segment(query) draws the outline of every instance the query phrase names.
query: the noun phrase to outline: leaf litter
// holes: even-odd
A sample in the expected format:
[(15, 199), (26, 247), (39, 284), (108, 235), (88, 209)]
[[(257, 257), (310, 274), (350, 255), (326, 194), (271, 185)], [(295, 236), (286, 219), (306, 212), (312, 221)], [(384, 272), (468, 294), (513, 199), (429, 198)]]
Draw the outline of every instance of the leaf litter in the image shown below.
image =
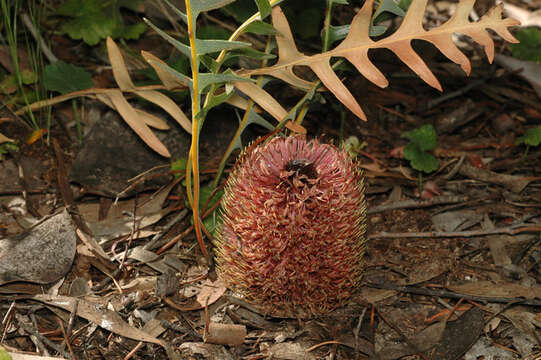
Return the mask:
[[(339, 359), (364, 358), (375, 355), (373, 346), (380, 358), (434, 358), (473, 359), (494, 354), (507, 358), (529, 357), (537, 352), (540, 322), (537, 315), (540, 297), (538, 283), (540, 209), (538, 155), (533, 150), (522, 160), (521, 148), (506, 145), (503, 137), (497, 136), (488, 117), (505, 111), (514, 125), (507, 131), (517, 138), (525, 132), (528, 115), (521, 109), (536, 107), (520, 100), (536, 95), (517, 77), (490, 80), (491, 90), (481, 84), (468, 95), (460, 94), (442, 101), (438, 107), (424, 108), (415, 102), (404, 102), (413, 81), (395, 78), (393, 91), (378, 103), (380, 119), (362, 125), (349, 118), (344, 130), (367, 141), (366, 147), (358, 155), (371, 178), (368, 196), (372, 209), (369, 219), (371, 235), (385, 232), (396, 235), (407, 233), (415, 235), (370, 240), (361, 292), (351, 305), (323, 319), (276, 319), (254, 312), (250, 305), (223, 295), (225, 289), (213, 279), (212, 269), (194, 249), (195, 240), (183, 236), (169, 249), (158, 254), (159, 245), (149, 249), (144, 247), (149, 239), (162, 231), (172, 208), (184, 203), (175, 199), (176, 191), (150, 196), (151, 211), (145, 211), (146, 195), (119, 201), (101, 221), (95, 216), (107, 206), (90, 204), (84, 197), (77, 198), (82, 216), (89, 225), (106, 229), (102, 238), (80, 233), (81, 242), (69, 271), (62, 270), (56, 286), (31, 287), (24, 283), (9, 283), (2, 286), (5, 341), (13, 349), (34, 349), (32, 343), (16, 339), (18, 320), (12, 313), (35, 314), (35, 328), (55, 342), (69, 344), (78, 356), (88, 349), (87, 357), (124, 357), (134, 349), (138, 355), (165, 358), (175, 353), (161, 346), (170, 344), (184, 356), (196, 355), (211, 359), (243, 358), (315, 359), (333, 356)], [(408, 166), (402, 159), (388, 156), (402, 134), (423, 123), (408, 125), (402, 119), (411, 114), (410, 121), (430, 122), (436, 115), (446, 115), (463, 103), (466, 97), (486, 106), (486, 114), (469, 120), (439, 136), (436, 157), (451, 159), (447, 168), (427, 176), (439, 186), (442, 194), (423, 200), (415, 198), (416, 181), (408, 180), (398, 168)], [(241, 345), (223, 346), (203, 342), (206, 326), (223, 324), (246, 325), (247, 332)], [(179, 288), (166, 297), (174, 306), (157, 296), (156, 286), (159, 278), (171, 271)], [(168, 240), (175, 238), (191, 224), (183, 218), (163, 235)], [(336, 123), (323, 115), (315, 132), (335, 134)], [(515, 225), (530, 229), (519, 235), (495, 235), (489, 232)], [(434, 229), (442, 233), (470, 231), (468, 235), (438, 238), (414, 234), (430, 234)], [(481, 331), (493, 316), (500, 321), (483, 335)], [(128, 82), (116, 80), (120, 90), (136, 91)], [(66, 330), (73, 321), (68, 342), (62, 339), (62, 327)], [(58, 250), (53, 258), (69, 257), (70, 251)], [(435, 98), (423, 92), (421, 85), (418, 101)], [(101, 98), (105, 104), (115, 106), (108, 93)], [(486, 73), (473, 67), (474, 75), (491, 77)], [(277, 106), (271, 105), (277, 117), (285, 115)], [(393, 289), (379, 289), (372, 285), (392, 285)], [(40, 207), (42, 213), (50, 213), (51, 205)], [(75, 239), (75, 230), (70, 223), (68, 234)], [(363, 106), (364, 111), (373, 115), (373, 106)], [(40, 280), (33, 275), (20, 280)], [(255, 315), (264, 320), (254, 323)], [(117, 91), (112, 97), (124, 96)], [(10, 240), (15, 235), (10, 227)], [(48, 236), (38, 236), (41, 242)], [(514, 95), (525, 92), (524, 97)]]

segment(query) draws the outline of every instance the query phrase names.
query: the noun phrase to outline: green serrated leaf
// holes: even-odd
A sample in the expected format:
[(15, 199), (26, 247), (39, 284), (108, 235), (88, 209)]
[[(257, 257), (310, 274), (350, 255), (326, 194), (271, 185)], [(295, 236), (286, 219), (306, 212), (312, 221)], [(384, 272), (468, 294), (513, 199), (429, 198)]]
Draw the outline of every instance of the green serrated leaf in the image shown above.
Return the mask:
[(205, 1), (199, 0), (190, 0), (192, 16), (195, 18), (202, 12), (216, 9), (221, 8), (235, 1), (236, 0), (203, 0)]
[(186, 24), (188, 23), (187, 19), (187, 15), (175, 6), (168, 0), (162, 0), (165, 1), (168, 6), (180, 17), (182, 21)]
[(227, 101), (234, 93), (234, 91), (225, 91), (218, 95), (214, 95), (210, 97), (210, 100), (207, 105), (203, 107), (198, 115), (199, 116), (204, 119), (205, 118), (207, 113), (213, 108)]
[(184, 55), (191, 59), (191, 50), (189, 46), (184, 44), (181, 42), (172, 37), (156, 26), (146, 18), (143, 18), (143, 21), (154, 30), (163, 38), (167, 41), (172, 45)]
[[(341, 40), (342, 40), (346, 37), (349, 32), (350, 28), (350, 25), (346, 25), (334, 26), (330, 25), (328, 29), (329, 33), (329, 45), (331, 45), (335, 42)], [(324, 34), (321, 35), (324, 36)]]
[(249, 125), (250, 124), (257, 124), (271, 131), (275, 129), (274, 125), (273, 125), (268, 121), (260, 115), (258, 114), (251, 108), (249, 113), (248, 114), (246, 122), (245, 127)]
[(432, 124), (427, 124), (413, 130), (403, 133), (401, 137), (408, 138), (411, 142), (416, 144), (422, 151), (432, 150), (436, 148), (437, 142), (437, 136), (434, 128)]
[(411, 142), (404, 149), (404, 157), (409, 160), (411, 165), (415, 170), (422, 171), (426, 173), (430, 173), (438, 169), (439, 163), (437, 158), (431, 154), (424, 151), (415, 143)]
[(198, 55), (200, 55), (218, 52), (224, 50), (229, 50), (242, 48), (251, 46), (250, 43), (236, 41), (218, 40), (206, 40), (196, 39), (196, 50)]
[(91, 74), (82, 68), (74, 65), (65, 63), (59, 60), (58, 62), (45, 66), (42, 80), (45, 88), (50, 91), (56, 91), (64, 94), (75, 91), (91, 88), (93, 85)]
[(237, 0), (221, 9), (226, 14), (233, 17), (237, 22), (242, 23), (255, 13), (257, 11), (257, 6), (253, 0)]
[(381, 36), (387, 31), (389, 27), (381, 25), (376, 25), (384, 21), (391, 19), (396, 16), (404, 17), (407, 10), (412, 0), (402, 0), (398, 1), (392, 0), (380, 0), (372, 17), (369, 30), (369, 36), (374, 37)]
[(262, 20), (264, 19), (270, 14), (271, 10), (271, 6), (269, 0), (255, 0), (255, 2), (259, 11), (260, 15), (260, 17)]
[(245, 33), (252, 33), (260, 35), (274, 35), (278, 33), (278, 31), (271, 24), (258, 20), (256, 20), (248, 25), (244, 30)]
[(160, 67), (173, 75), (177, 78), (178, 78), (179, 82), (186, 86), (191, 90), (193, 86), (192, 79), (178, 71), (174, 68), (166, 64), (159, 62), (154, 62), (153, 60), (149, 60), (149, 62), (154, 64)]
[(244, 77), (239, 76), (224, 72), (220, 74), (204, 73), (199, 74), (199, 78), (200, 92), (201, 94), (205, 89), (205, 88), (212, 84), (218, 83), (222, 83), (236, 81), (254, 81), (254, 80)]
[(273, 59), (276, 57), (274, 54), (270, 54), (263, 52), (259, 51), (249, 47), (250, 48), (246, 48), (234, 50), (226, 53), (226, 55), (224, 59), (224, 62), (231, 59), (238, 57), (243, 57), (260, 60), (269, 59)]
[(215, 73), (217, 73), (220, 67), (220, 65), (212, 56), (208, 55), (202, 55), (198, 57), (200, 61), (210, 72)]
[(197, 28), (197, 38), (204, 40), (228, 40), (231, 34), (230, 31), (218, 26), (210, 25), (202, 26)]
[(516, 139), (515, 144), (517, 145), (521, 144), (525, 144), (529, 146), (537, 146), (541, 144), (541, 125), (538, 126), (528, 130), (525, 134), (525, 135), (520, 137)]
[(388, 12), (397, 16), (404, 17), (406, 12), (399, 6), (395, 0), (380, 0), (380, 1), (375, 10), (372, 17), (374, 25), (383, 20), (379, 16), (386, 12)]
[(387, 26), (379, 25), (370, 25), (369, 32), (369, 36), (371, 37), (375, 37), (383, 35), (387, 30), (388, 28)]
[(541, 62), (541, 31), (538, 29), (533, 27), (531, 28), (526, 28), (519, 30), (516, 34), (516, 38), (521, 42), (519, 43), (510, 45), (513, 56), (519, 59), (536, 62)]

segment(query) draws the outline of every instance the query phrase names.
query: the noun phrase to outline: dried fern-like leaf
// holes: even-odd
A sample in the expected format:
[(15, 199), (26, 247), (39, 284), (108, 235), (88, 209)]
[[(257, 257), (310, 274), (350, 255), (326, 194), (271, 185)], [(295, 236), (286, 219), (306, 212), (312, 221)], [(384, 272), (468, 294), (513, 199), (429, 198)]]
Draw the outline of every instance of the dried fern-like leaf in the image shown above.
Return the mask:
[(358, 71), (370, 81), (381, 87), (388, 86), (388, 81), (368, 57), (368, 49), (388, 48), (429, 85), (441, 91), (441, 84), (422, 59), (411, 47), (411, 41), (417, 39), (428, 41), (434, 45), (448, 58), (459, 65), (468, 75), (471, 69), (470, 61), (456, 46), (451, 38), (454, 33), (462, 33), (468, 35), (476, 42), (484, 46), (489, 62), (492, 62), (494, 55), (494, 43), (486, 29), (491, 29), (504, 39), (514, 43), (518, 42), (507, 29), (511, 26), (518, 25), (518, 21), (510, 18), (502, 19), (502, 6), (495, 7), (476, 22), (469, 22), (468, 16), (476, 0), (463, 0), (457, 4), (456, 11), (444, 25), (425, 31), (422, 25), (427, 0), (413, 0), (398, 30), (390, 36), (377, 41), (370, 40), (369, 33), (373, 0), (368, 0), (352, 21), (349, 34), (335, 49), (319, 54), (308, 56), (298, 51), (287, 20), (279, 7), (275, 7), (272, 12), (273, 25), (281, 33), (276, 36), (279, 59), (275, 65), (246, 72), (250, 75), (270, 75), (298, 87), (305, 88), (309, 83), (294, 74), (293, 67), (301, 65), (310, 67), (323, 83), (345, 106), (362, 119), (366, 121), (366, 116), (358, 103), (330, 66), (330, 57), (344, 57), (355, 66)]

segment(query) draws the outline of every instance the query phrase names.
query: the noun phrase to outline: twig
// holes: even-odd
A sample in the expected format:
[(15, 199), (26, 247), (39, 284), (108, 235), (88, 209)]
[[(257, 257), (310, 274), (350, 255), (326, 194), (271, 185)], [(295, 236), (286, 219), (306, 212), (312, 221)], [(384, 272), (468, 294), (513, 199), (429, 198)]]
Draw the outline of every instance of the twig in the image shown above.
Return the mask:
[(68, 181), (66, 168), (61, 149), (57, 140), (53, 137), (52, 141), (55, 155), (57, 162), (57, 180), (60, 193), (65, 206), (68, 210), (76, 226), (84, 232), (88, 234), (92, 234), (88, 227), (80, 215), (77, 204), (76, 204)]
[(443, 176), (444, 179), (446, 180), (450, 180), (457, 174), (465, 159), (466, 155), (464, 152), (457, 163), (450, 172)]
[(188, 213), (188, 209), (185, 209), (180, 212), (163, 227), (161, 231), (152, 238), (148, 243), (143, 246), (143, 249), (147, 250), (151, 250), (166, 233), (176, 224), (184, 219)]
[(524, 305), (541, 306), (541, 300), (535, 299), (510, 298), (486, 296), (479, 296), (466, 294), (462, 294), (446, 290), (436, 290), (412, 286), (404, 286), (392, 284), (385, 284), (365, 283), (365, 285), (374, 288), (391, 290), (418, 295), (449, 298), (470, 300), (490, 303), (514, 303), (516, 302)]
[(137, 203), (138, 197), (137, 192), (136, 192), (133, 204), (133, 213), (132, 230), (127, 242), (123, 256), (118, 269), (122, 269), (127, 258), (128, 251), (134, 239), (135, 233), (139, 231), (138, 227), (136, 226), (137, 220)]
[[(176, 236), (158, 250), (156, 252), (157, 255), (159, 255), (174, 245), (193, 231), (193, 225), (190, 225), (185, 231), (180, 234)], [(202, 218), (204, 219), (210, 214), (220, 205), (221, 201), (221, 199), (215, 203), (212, 207), (208, 209), (204, 212)]]
[(44, 40), (38, 33), (38, 32), (27, 13), (22, 13), (22, 20), (24, 24), (28, 29), (34, 38), (42, 52), (49, 61), (49, 62), (54, 63), (58, 61), (58, 59), (49, 48), (46, 44)]
[(501, 185), (507, 188), (513, 192), (519, 193), (529, 184), (531, 180), (525, 177), (520, 176), (497, 173), (489, 170), (481, 169), (475, 167), (464, 162), (458, 170), (461, 175), (468, 178), (482, 181), (487, 182), (493, 184)]
[(459, 96), (463, 95), (472, 89), (485, 83), (489, 78), (484, 78), (468, 83), (467, 85), (460, 89), (446, 94), (430, 101), (426, 105), (426, 111), (440, 104), (441, 103)]
[(75, 322), (76, 317), (78, 308), (78, 304), (79, 300), (80, 299), (76, 298), (74, 300), (73, 308), (70, 314), (70, 317), (68, 322), (68, 326), (66, 330), (66, 335), (67, 333), (68, 338), (71, 337), (73, 329)]
[(362, 323), (362, 321), (366, 312), (368, 308), (368, 307), (369, 306), (365, 307), (364, 308), (358, 319), (358, 323), (356, 327), (353, 332), (355, 341), (355, 349), (356, 359), (360, 358), (359, 357), (360, 352), (359, 347), (359, 335)]
[(179, 317), (179, 322), (184, 323), (186, 324), (182, 324), (172, 323), (166, 320), (162, 320), (160, 321), (160, 325), (167, 329), (170, 329), (176, 332), (187, 334), (194, 337), (198, 339), (202, 339), (202, 335), (195, 330), (183, 317)]
[(523, 223), (511, 226), (485, 230), (458, 231), (452, 232), (441, 232), (437, 231), (431, 232), (407, 232), (399, 233), (381, 232), (369, 235), (367, 239), (390, 238), (425, 238), (460, 237), (472, 237), (489, 235), (500, 234), (514, 235), (525, 232), (541, 232), (541, 226), (528, 226)]
[(69, 338), (65, 328), (64, 327), (62, 319), (58, 318), (57, 317), (57, 321), (61, 329), (64, 339), (64, 341), (67, 347), (70, 354), (71, 358), (75, 360), (76, 358), (73, 352)]
[(141, 340), (123, 359), (124, 360), (128, 360), (132, 358), (136, 353), (143, 345), (144, 344)]
[(5, 315), (2, 321), (2, 322), (3, 327), (2, 336), (0, 340), (0, 344), (4, 342), (5, 338), (13, 317), (13, 310), (15, 305), (15, 301), (13, 301), (10, 306)]
[(437, 196), (430, 199), (413, 199), (398, 201), (383, 205), (375, 206), (367, 210), (367, 214), (371, 214), (388, 210), (402, 209), (407, 208), (417, 208), (428, 207), (441, 204), (448, 204), (461, 203), (467, 201), (469, 197), (463, 196)]
[[(37, 340), (37, 344), (41, 344), (41, 345), (45, 344), (54, 350), (65, 358), (70, 359), (70, 354), (62, 349), (57, 345), (41, 334), (36, 330), (35, 330), (30, 326), (25, 323), (22, 315), (16, 314), (17, 319), (19, 324), (24, 330), (26, 332), (32, 336)], [(31, 313), (30, 318), (34, 317), (35, 322), (35, 316)]]

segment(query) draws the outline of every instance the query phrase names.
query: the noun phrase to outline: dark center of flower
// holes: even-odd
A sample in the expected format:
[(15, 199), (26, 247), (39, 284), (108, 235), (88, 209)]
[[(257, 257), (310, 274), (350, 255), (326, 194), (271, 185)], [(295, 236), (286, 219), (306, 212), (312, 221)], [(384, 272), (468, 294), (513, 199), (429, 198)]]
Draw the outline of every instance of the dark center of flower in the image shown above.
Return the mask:
[(317, 171), (314, 165), (311, 161), (304, 159), (294, 159), (286, 163), (285, 170), (289, 172), (294, 172), (298, 176), (303, 175), (310, 179), (314, 179), (318, 177)]

